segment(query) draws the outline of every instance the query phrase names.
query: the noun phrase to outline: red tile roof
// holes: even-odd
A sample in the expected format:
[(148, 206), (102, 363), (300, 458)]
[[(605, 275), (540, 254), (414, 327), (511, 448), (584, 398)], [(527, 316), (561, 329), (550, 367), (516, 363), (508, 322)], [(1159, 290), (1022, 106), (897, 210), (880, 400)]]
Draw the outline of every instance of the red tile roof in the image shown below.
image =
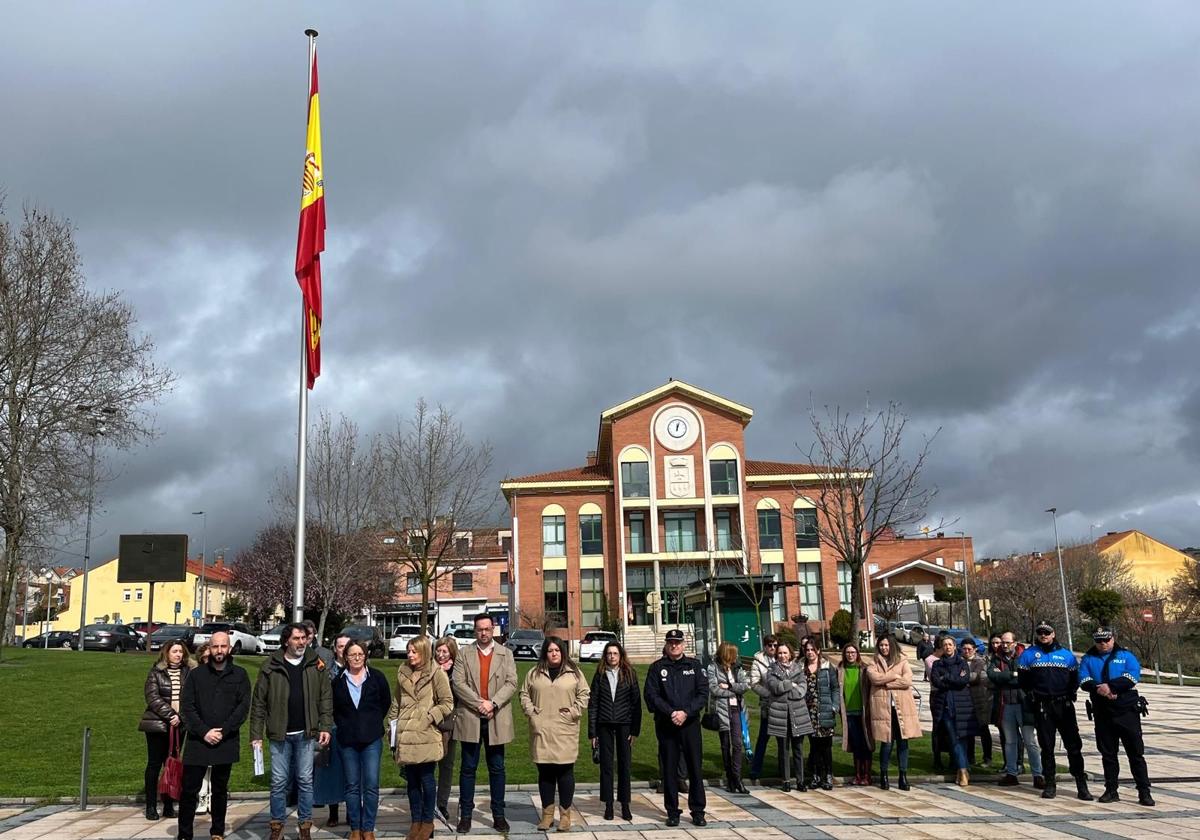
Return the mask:
[(801, 463), (753, 460), (748, 459), (745, 463), (746, 476), (769, 476), (821, 472), (827, 468)]
[(1099, 552), (1105, 551), (1121, 540), (1134, 533), (1134, 529), (1108, 534), (1097, 539), (1094, 544), (1096, 550)]
[(505, 481), (520, 482), (582, 481), (589, 480), (611, 480), (611, 472), (607, 463), (571, 468), (505, 479)]
[[(206, 565), (204, 572), (206, 582), (226, 584), (232, 582), (232, 572), (222, 561)], [(201, 573), (201, 565), (198, 559), (188, 558), (186, 568), (187, 572), (198, 577)]]

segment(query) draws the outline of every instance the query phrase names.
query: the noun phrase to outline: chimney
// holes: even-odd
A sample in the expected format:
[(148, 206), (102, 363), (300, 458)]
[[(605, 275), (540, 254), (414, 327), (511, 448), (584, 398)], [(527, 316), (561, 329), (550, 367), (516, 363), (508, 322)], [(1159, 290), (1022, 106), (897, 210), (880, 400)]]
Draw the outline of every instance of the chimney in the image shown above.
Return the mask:
[(587, 452), (586, 461), (588, 467), (596, 466), (598, 459), (596, 450), (592, 450)]
[(946, 534), (942, 531), (940, 531), (936, 533), (937, 538), (944, 538)]
[(1108, 536), (1112, 536), (1117, 534), (1120, 532), (1113, 531), (1109, 531), (1105, 534)]

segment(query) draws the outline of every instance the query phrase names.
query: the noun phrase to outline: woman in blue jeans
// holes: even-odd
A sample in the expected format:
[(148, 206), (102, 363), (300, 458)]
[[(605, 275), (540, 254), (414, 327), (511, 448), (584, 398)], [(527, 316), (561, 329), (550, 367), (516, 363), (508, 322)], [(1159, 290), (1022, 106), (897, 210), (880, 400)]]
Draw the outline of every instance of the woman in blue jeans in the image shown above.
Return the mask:
[(379, 671), (368, 666), (366, 648), (357, 641), (350, 641), (345, 648), (346, 668), (333, 683), (334, 718), (339, 732), (338, 746), (343, 762), (348, 821), (351, 829), (351, 837), (373, 840), (379, 800), (379, 786), (383, 723), (391, 703), (391, 692), (388, 679)]
[(970, 664), (959, 654), (954, 638), (947, 636), (941, 640), (940, 657), (933, 663), (930, 679), (933, 689), (931, 708), (935, 728), (942, 735), (944, 744), (951, 754), (957, 773), (956, 783), (966, 787), (969, 783), (969, 774), (966, 754), (966, 744), (977, 731), (973, 701), (969, 690), (970, 676)]

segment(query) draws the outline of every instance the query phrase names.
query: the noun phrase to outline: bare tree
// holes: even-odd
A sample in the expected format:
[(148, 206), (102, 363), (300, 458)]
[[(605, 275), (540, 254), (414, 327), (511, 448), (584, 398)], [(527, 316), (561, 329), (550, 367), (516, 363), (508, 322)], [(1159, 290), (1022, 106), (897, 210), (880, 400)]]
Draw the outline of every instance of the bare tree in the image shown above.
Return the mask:
[(1169, 589), (1170, 605), (1174, 616), (1184, 622), (1193, 621), (1200, 617), (1200, 562), (1195, 558), (1186, 559), (1181, 569), (1171, 580)]
[[(245, 597), (251, 614), (259, 616), (275, 615), (276, 609), (282, 606), (286, 610), (293, 600), (293, 571), (295, 540), (294, 527), (278, 521), (260, 530), (251, 545), (238, 553), (231, 568), (231, 587)], [(310, 543), (306, 543), (306, 568), (314, 553)]]
[(94, 293), (87, 290), (70, 223), (42, 211), (28, 208), (16, 225), (4, 214), (0, 196), (0, 528), (4, 533), (3, 563), (0, 567), (0, 639), (7, 638), (9, 608), (22, 563), (22, 547), (31, 533), (49, 528), (78, 514), (88, 493), (89, 478), (87, 436), (97, 431), (78, 410), (80, 406), (104, 407), (106, 414), (105, 444), (123, 449), (152, 436), (153, 427), (148, 408), (172, 386), (173, 374), (153, 362), (153, 341), (137, 333), (137, 320), (132, 307), (115, 292)]
[(934, 435), (927, 437), (910, 461), (903, 451), (908, 418), (895, 402), (874, 414), (857, 418), (839, 407), (825, 408), (823, 417), (814, 408), (809, 413), (815, 441), (809, 452), (809, 461), (818, 466), (816, 485), (797, 485), (792, 489), (812, 500), (818, 514), (819, 539), (851, 572), (851, 614), (856, 628), (865, 615), (862, 581), (864, 563), (876, 541), (923, 519), (937, 491), (920, 483)]
[(994, 626), (1008, 628), (1032, 640), (1037, 622), (1044, 619), (1058, 622), (1062, 617), (1062, 598), (1056, 565), (1041, 557), (1022, 556), (1006, 560), (984, 575), (978, 575), (973, 578), (973, 595), (990, 600)]
[[(375, 437), (363, 438), (356, 423), (342, 414), (335, 423), (329, 412), (322, 412), (308, 437), (306, 484), (308, 518), (319, 527), (306, 531), (306, 556), (310, 545), (315, 549), (312, 560), (306, 559), (305, 578), (306, 600), (319, 609), (318, 637), (323, 639), (326, 620), (331, 612), (352, 611), (364, 606), (363, 596), (375, 593), (379, 588), (373, 584), (364, 590), (364, 582), (389, 576), (374, 546), (379, 537), (374, 518), (378, 509), (382, 484), (382, 459), (380, 443)], [(295, 509), (295, 474), (283, 474), (277, 490), (281, 513)], [(379, 600), (371, 597), (371, 606)]]
[(917, 600), (915, 589), (911, 586), (879, 587), (872, 592), (872, 602), (876, 613), (887, 622), (896, 620), (903, 606)]
[(398, 572), (419, 586), (421, 596), (420, 625), (423, 631), (428, 625), (430, 595), (440, 580), (469, 564), (470, 553), (456, 550), (457, 539), (469, 538), (471, 530), (489, 524), (499, 493), (491, 487), (492, 450), (489, 442), (474, 443), (450, 411), (441, 405), (434, 413), (423, 399), (419, 399), (408, 422), (397, 421), (396, 427), (382, 441), (383, 476), (378, 519), (381, 524), (405, 537), (399, 543)]

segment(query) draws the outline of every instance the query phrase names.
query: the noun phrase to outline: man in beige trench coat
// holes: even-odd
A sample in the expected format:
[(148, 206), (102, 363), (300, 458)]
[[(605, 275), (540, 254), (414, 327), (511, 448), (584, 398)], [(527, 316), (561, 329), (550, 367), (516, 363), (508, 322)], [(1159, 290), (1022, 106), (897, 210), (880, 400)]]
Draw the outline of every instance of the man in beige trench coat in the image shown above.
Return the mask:
[(476, 773), (482, 749), (486, 756), (494, 828), (501, 833), (510, 829), (505, 817), (505, 783), (504, 745), (514, 739), (511, 702), (518, 688), (515, 660), (510, 650), (493, 642), (494, 623), (490, 615), (481, 613), (474, 618), (475, 644), (462, 649), (453, 668), (451, 686), (455, 699), (456, 711), (453, 738), (461, 743), (459, 820), (456, 831), (464, 834), (471, 830)]

